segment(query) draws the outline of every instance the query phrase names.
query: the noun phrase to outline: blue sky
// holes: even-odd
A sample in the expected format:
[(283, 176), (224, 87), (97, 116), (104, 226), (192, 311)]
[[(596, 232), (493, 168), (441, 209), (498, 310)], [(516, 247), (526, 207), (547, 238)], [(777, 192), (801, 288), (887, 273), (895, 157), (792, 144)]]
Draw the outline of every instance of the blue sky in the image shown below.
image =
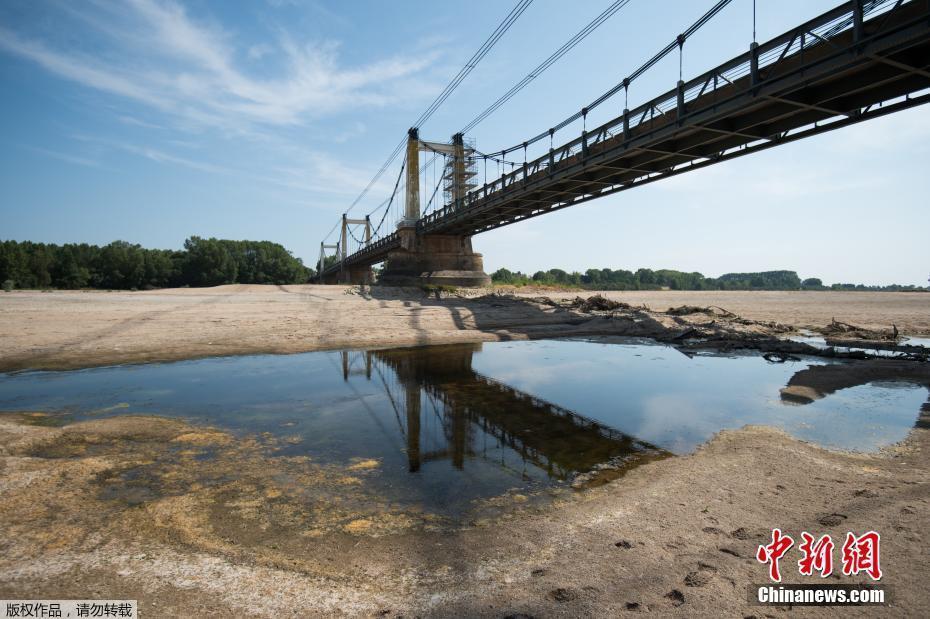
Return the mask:
[[(512, 7), (511, 3), (262, 1), (232, 2), (129, 0), (124, 2), (5, 0), (0, 6), (0, 239), (105, 243), (118, 238), (152, 247), (177, 248), (188, 235), (275, 240), (312, 264), (321, 238), (360, 192), (408, 128)], [(752, 155), (475, 237), (488, 269), (674, 268), (707, 274), (785, 268), (829, 281), (926, 284), (930, 263), (927, 160), (930, 153), (930, 108), (920, 108)], [(611, 87), (701, 15), (712, 1), (635, 0), (471, 133), (481, 151), (490, 152), (534, 136)], [(572, 3), (537, 0), (421, 130), (424, 139), (446, 140), (606, 7), (609, 0)], [(745, 50), (752, 38), (751, 0), (736, 0), (686, 44), (683, 62), (686, 79)], [(758, 38), (763, 41), (831, 7), (835, 2), (758, 0)], [(677, 54), (636, 82), (630, 93), (630, 108), (672, 87), (678, 76)], [(352, 214), (364, 214), (389, 195), (398, 169), (393, 167)], [(604, 106), (603, 117), (588, 117), (591, 125), (622, 109), (622, 99)], [(571, 139), (581, 128), (571, 126), (555, 138)]]

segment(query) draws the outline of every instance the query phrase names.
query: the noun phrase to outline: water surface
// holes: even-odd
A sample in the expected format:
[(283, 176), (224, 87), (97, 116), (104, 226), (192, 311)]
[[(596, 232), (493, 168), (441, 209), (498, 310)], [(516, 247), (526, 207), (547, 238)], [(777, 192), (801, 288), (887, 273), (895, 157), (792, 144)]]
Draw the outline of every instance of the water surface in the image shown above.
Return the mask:
[(609, 460), (626, 468), (657, 457), (689, 453), (719, 430), (760, 423), (780, 427), (796, 437), (830, 447), (869, 451), (905, 438), (928, 394), (925, 388), (897, 382), (854, 386), (801, 406), (784, 401), (779, 392), (798, 371), (828, 363), (818, 359), (772, 365), (758, 356), (702, 354), (688, 356), (671, 347), (634, 341), (553, 340), (530, 342), (505, 342), (373, 351), (351, 351), (233, 357), (60, 372), (28, 372), (0, 376), (0, 410), (52, 411), (72, 421), (127, 414), (153, 414), (178, 417), (245, 435), (265, 433), (287, 439), (285, 454), (311, 456), (315, 461), (347, 465), (362, 458), (379, 461), (378, 473), (369, 479), (397, 505), (414, 505), (446, 517), (460, 517), (482, 500), (508, 493), (532, 493), (563, 484)]

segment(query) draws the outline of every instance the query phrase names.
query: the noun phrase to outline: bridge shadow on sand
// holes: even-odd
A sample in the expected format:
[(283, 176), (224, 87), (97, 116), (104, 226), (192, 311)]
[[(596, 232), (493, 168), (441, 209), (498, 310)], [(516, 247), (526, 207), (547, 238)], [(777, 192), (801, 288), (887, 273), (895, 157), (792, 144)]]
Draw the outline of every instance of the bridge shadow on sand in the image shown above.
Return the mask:
[[(367, 300), (378, 303), (380, 309), (388, 309), (390, 303), (401, 303), (410, 316), (406, 324), (415, 334), (413, 344), (422, 345), (448, 342), (448, 331), (476, 331), (492, 335), (495, 340), (536, 339), (551, 337), (605, 334), (614, 332), (605, 319), (575, 311), (568, 308), (540, 303), (532, 299), (490, 294), (471, 298), (442, 296), (437, 292), (428, 293), (419, 288), (402, 288), (377, 286), (363, 287), (361, 296)], [(446, 316), (437, 316), (436, 310), (441, 310)], [(447, 316), (449, 322), (443, 325)]]

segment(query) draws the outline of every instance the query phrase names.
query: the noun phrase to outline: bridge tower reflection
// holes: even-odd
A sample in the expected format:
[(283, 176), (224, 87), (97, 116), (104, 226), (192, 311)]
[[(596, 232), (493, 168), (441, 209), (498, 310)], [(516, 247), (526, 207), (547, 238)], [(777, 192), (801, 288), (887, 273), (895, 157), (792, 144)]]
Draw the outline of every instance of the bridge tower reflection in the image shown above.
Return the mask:
[[(516, 389), (475, 371), (472, 366), (473, 355), (481, 350), (481, 343), (342, 353), (344, 379), (363, 375), (383, 388), (405, 440), (409, 471), (418, 472), (427, 461), (448, 460), (455, 469), (464, 470), (470, 458), (490, 459), (487, 443), (491, 441), (501, 452), (495, 463), (508, 468), (507, 454), (523, 463), (524, 470), (513, 472), (525, 476), (529, 465), (547, 477), (563, 479), (610, 461), (621, 471), (646, 461), (668, 456), (667, 452), (567, 409)], [(438, 426), (438, 432), (429, 432)]]

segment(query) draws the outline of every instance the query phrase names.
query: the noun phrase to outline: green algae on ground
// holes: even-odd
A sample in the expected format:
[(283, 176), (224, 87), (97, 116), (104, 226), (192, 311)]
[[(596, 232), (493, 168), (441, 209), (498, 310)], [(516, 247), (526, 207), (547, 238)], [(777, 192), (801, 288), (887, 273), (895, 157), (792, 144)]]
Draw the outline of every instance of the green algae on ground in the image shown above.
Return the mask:
[(34, 412), (20, 412), (8, 413), (0, 412), (0, 419), (11, 419), (26, 425), (44, 427), (60, 427), (72, 421), (72, 417), (68, 414), (62, 413)]
[(343, 466), (318, 463), (311, 457), (282, 455), (289, 443), (272, 436), (235, 436), (214, 428), (195, 427), (181, 421), (153, 416), (113, 417), (49, 428), (32, 422), (44, 415), (11, 414), (0, 417), (0, 435), (6, 491), (0, 498), (0, 517), (10, 553), (25, 556), (39, 549), (79, 550), (92, 540), (125, 539), (143, 543), (157, 542), (258, 561), (270, 565), (316, 565), (308, 556), (316, 539), (326, 535), (383, 536), (421, 527), (434, 531), (444, 520), (415, 506), (400, 507), (365, 480), (380, 468), (377, 459), (356, 459)]

